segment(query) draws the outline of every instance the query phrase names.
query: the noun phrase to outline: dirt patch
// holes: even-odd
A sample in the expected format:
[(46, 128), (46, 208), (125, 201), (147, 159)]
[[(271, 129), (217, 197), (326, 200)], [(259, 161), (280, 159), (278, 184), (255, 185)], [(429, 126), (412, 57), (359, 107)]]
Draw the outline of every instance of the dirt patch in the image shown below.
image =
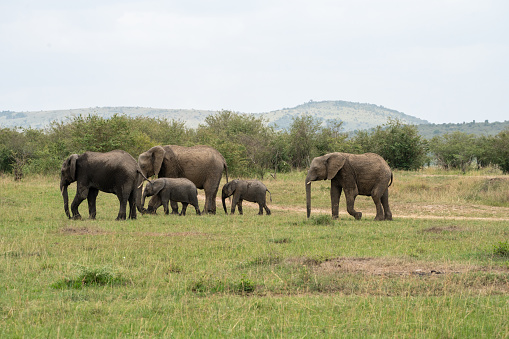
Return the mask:
[(436, 226), (432, 227), (422, 230), (422, 232), (438, 233), (449, 232), (460, 232), (465, 230), (455, 225), (450, 225), (452, 226), (438, 227)]
[(400, 259), (374, 258), (335, 258), (324, 262), (315, 267), (317, 273), (329, 274), (337, 272), (352, 273), (361, 273), (369, 275), (435, 275), (457, 273), (481, 272), (504, 273), (509, 273), (509, 269), (501, 267), (483, 267), (466, 265), (426, 262), (417, 262)]
[(66, 227), (60, 230), (60, 233), (67, 235), (99, 235), (105, 234), (109, 233), (105, 231), (97, 228), (90, 228), (85, 226), (83, 227)]
[(200, 232), (179, 232), (163, 233), (151, 232), (148, 232), (144, 233), (138, 233), (136, 234), (142, 236), (163, 237), (177, 237), (196, 236), (209, 236), (211, 235), (206, 233)]

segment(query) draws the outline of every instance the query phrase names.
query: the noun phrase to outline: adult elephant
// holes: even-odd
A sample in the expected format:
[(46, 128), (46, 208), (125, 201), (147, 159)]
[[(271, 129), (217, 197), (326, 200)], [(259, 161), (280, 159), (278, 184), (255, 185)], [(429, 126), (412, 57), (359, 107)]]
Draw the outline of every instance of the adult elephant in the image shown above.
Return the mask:
[[(228, 182), (227, 164), (222, 154), (212, 147), (203, 145), (188, 147), (173, 145), (168, 145), (164, 146), (156, 146), (139, 155), (138, 162), (142, 172), (147, 178), (156, 174), (159, 178), (163, 177), (174, 178), (186, 178), (193, 182), (197, 188), (205, 190), (205, 203), (203, 213), (215, 214), (216, 210), (216, 197), (223, 171), (225, 171), (226, 177), (226, 181)], [(155, 211), (161, 204), (160, 198), (153, 196), (150, 201), (147, 211), (150, 213)], [(171, 202), (173, 214), (177, 209), (176, 202)]]
[(81, 219), (78, 208), (83, 200), (87, 198), (89, 210), (89, 217), (94, 220), (96, 216), (96, 199), (99, 191), (114, 194), (119, 198), (120, 206), (116, 220), (126, 220), (126, 215), (127, 203), (129, 202), (130, 209), (129, 214), (129, 219), (136, 219), (136, 207), (141, 213), (142, 209), (141, 202), (142, 185), (144, 178), (136, 161), (129, 153), (121, 150), (117, 150), (106, 153), (92, 152), (86, 152), (80, 155), (74, 154), (68, 157), (64, 162), (61, 169), (60, 189), (64, 200), (64, 209), (67, 216), (71, 218), (69, 211), (68, 200), (68, 186), (75, 181), (77, 182), (77, 191), (74, 199), (71, 205), (72, 219)]
[(355, 210), (354, 205), (355, 199), (357, 195), (371, 196), (376, 206), (376, 215), (375, 220), (392, 220), (392, 215), (389, 205), (389, 195), (388, 188), (391, 184), (393, 179), (393, 175), (391, 170), (386, 161), (380, 156), (374, 153), (358, 154), (360, 155), (336, 152), (313, 158), (305, 180), (306, 186), (307, 217), (309, 218), (311, 210), (311, 182), (319, 180), (331, 180), (331, 187), (330, 191), (332, 214), (332, 218), (338, 218), (339, 201), (342, 190), (345, 192), (348, 213), (353, 216), (358, 220), (362, 218), (362, 213)]

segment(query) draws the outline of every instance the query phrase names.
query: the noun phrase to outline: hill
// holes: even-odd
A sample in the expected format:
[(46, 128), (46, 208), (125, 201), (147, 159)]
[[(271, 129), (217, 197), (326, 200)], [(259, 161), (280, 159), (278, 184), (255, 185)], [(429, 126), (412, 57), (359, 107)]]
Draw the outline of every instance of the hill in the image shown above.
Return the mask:
[(509, 129), (509, 121), (501, 122), (493, 122), (491, 123), (487, 121), (483, 122), (478, 122), (472, 121), (474, 122), (465, 123), (465, 122), (456, 124), (452, 123), (438, 124), (426, 124), (418, 125), (417, 128), (421, 136), (427, 139), (430, 139), (437, 136), (458, 131), (469, 134), (480, 135), (496, 135), (505, 129)]
[[(427, 124), (428, 122), (394, 110), (371, 104), (356, 103), (343, 101), (325, 101), (317, 102), (311, 101), (298, 106), (262, 113), (251, 113), (256, 116), (264, 118), (268, 123), (277, 126), (280, 130), (289, 127), (293, 117), (308, 114), (326, 123), (329, 120), (343, 120), (343, 127), (346, 132), (357, 130), (368, 129), (386, 123), (389, 118), (397, 119), (410, 124)], [(67, 118), (75, 116), (92, 114), (104, 117), (110, 117), (117, 114), (132, 116), (160, 117), (184, 121), (189, 128), (196, 128), (209, 115), (217, 113), (215, 111), (207, 110), (177, 109), (161, 109), (137, 107), (96, 107), (91, 108), (30, 112), (18, 112), (6, 111), (0, 112), (0, 126), (4, 127), (41, 128), (47, 127), (53, 121), (63, 121)]]
[(429, 122), (394, 110), (372, 104), (350, 102), (344, 101), (323, 101), (319, 102), (312, 101), (292, 108), (287, 108), (262, 114), (271, 124), (275, 124), (281, 128), (285, 128), (289, 126), (293, 117), (305, 114), (310, 115), (325, 122), (329, 120), (339, 120), (343, 122), (343, 129), (348, 132), (352, 131), (369, 129), (386, 123), (390, 118), (399, 120), (405, 123), (417, 125), (422, 124), (428, 124)]

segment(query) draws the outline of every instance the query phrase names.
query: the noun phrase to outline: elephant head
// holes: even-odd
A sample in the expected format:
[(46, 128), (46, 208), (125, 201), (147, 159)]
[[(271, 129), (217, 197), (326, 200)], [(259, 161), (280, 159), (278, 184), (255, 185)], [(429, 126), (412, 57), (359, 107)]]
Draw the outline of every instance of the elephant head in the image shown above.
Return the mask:
[(160, 146), (155, 146), (147, 151), (139, 155), (138, 162), (142, 173), (146, 178), (150, 177), (154, 175), (158, 175), (161, 169), (163, 162), (165, 154), (165, 150)]
[(338, 172), (345, 164), (347, 160), (346, 154), (342, 153), (332, 153), (319, 157), (314, 158), (312, 161), (305, 180), (306, 186), (306, 194), (307, 214), (308, 219), (311, 211), (311, 182), (321, 180), (332, 180), (336, 176)]
[(165, 186), (166, 181), (164, 180), (155, 180), (153, 181), (148, 181), (144, 189), (142, 197), (141, 206), (144, 206), (146, 197), (157, 195)]
[(76, 180), (76, 163), (78, 158), (78, 154), (73, 154), (67, 158), (64, 162), (61, 169), (61, 174), (60, 187), (61, 193), (63, 197), (64, 203), (64, 209), (66, 214), (68, 218), (72, 218), (69, 212), (68, 197), (68, 186)]
[(226, 203), (225, 202), (226, 198), (230, 197), (235, 191), (237, 187), (238, 180), (232, 180), (224, 185), (222, 189), (222, 202), (225, 213), (228, 214), (227, 211)]

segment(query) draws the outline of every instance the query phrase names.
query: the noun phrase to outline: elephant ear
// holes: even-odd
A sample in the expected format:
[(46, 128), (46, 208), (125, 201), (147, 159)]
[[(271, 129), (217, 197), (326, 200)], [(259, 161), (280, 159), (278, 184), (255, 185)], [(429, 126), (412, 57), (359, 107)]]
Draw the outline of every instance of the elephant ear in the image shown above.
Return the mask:
[(73, 183), (76, 179), (76, 163), (79, 156), (77, 155), (79, 154), (72, 154), (69, 158), (69, 173), (72, 180)]
[(332, 153), (328, 158), (326, 161), (327, 173), (327, 180), (332, 180), (337, 174), (340, 169), (344, 166), (346, 161), (346, 157), (345, 154), (341, 153)]
[(233, 180), (226, 184), (225, 184), (227, 196), (230, 196), (235, 192), (238, 181), (239, 180)]
[(165, 150), (160, 146), (154, 146), (148, 151), (151, 157), (151, 162), (153, 166), (154, 174), (155, 175), (159, 175), (163, 161), (165, 153)]
[(152, 186), (154, 195), (158, 195), (161, 190), (166, 186), (166, 180), (162, 179), (164, 180), (156, 180), (152, 182)]

